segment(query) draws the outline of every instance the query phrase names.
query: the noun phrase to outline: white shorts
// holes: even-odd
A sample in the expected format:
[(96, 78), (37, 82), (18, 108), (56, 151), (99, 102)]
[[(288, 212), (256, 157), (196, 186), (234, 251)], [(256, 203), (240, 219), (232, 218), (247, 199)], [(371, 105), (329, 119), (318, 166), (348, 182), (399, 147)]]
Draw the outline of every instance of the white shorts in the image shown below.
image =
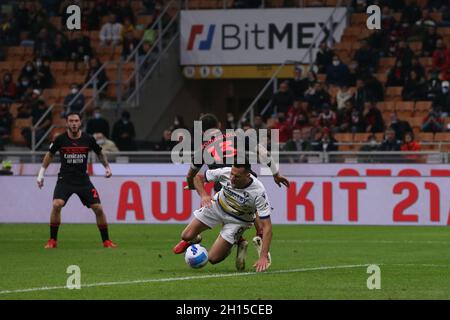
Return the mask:
[(247, 229), (251, 228), (252, 223), (241, 221), (227, 214), (221, 210), (215, 202), (213, 202), (211, 208), (203, 207), (197, 210), (193, 213), (196, 218), (203, 223), (209, 227), (214, 228), (219, 223), (224, 224), (220, 233), (221, 237), (232, 245), (238, 242), (239, 239), (242, 235)]

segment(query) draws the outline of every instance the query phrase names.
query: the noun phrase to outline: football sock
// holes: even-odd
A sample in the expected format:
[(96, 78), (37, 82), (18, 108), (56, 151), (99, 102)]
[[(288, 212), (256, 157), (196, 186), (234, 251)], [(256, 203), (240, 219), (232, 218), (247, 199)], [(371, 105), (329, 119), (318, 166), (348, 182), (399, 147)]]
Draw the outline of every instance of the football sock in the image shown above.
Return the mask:
[(51, 223), (50, 226), (50, 238), (56, 240), (57, 240), (58, 229), (59, 229), (60, 224), (58, 223)]
[(102, 225), (97, 225), (100, 232), (101, 236), (103, 242), (107, 240), (109, 240), (108, 229), (108, 225), (106, 224)]

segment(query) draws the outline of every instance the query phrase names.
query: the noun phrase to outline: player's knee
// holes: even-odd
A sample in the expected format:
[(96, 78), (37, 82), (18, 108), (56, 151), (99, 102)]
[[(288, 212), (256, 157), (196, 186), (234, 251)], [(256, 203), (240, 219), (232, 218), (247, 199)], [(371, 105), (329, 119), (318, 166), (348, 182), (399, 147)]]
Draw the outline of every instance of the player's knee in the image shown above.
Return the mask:
[(96, 215), (102, 215), (103, 213), (103, 209), (101, 205), (99, 204), (94, 204), (96, 205), (92, 205), (91, 208)]
[(58, 211), (62, 209), (65, 203), (63, 200), (57, 199), (58, 200), (53, 200), (53, 209)]

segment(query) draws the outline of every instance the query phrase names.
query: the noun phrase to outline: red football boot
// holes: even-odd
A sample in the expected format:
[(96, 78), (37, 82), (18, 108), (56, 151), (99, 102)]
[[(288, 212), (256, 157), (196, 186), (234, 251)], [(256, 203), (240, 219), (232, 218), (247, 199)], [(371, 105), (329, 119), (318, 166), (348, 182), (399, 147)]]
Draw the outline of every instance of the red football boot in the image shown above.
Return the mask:
[(57, 241), (54, 239), (49, 239), (46, 245), (45, 244), (45, 249), (52, 249), (57, 248)]
[(108, 248), (115, 248), (118, 246), (110, 240), (105, 240), (103, 243), (103, 247)]
[(175, 254), (179, 254), (184, 253), (191, 244), (196, 244), (201, 242), (202, 240), (202, 239), (201, 235), (197, 235), (194, 239), (188, 242), (188, 241), (181, 240), (172, 250)]

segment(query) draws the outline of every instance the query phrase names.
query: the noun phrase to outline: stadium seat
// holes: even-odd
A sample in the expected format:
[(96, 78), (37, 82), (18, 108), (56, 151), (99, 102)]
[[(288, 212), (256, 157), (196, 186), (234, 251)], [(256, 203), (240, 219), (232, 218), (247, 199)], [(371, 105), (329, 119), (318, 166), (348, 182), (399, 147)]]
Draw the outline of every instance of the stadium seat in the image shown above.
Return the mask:
[(449, 36), (450, 36), (450, 27), (438, 27), (437, 30), (437, 34), (438, 34), (444, 37)]
[(368, 138), (370, 135), (370, 133), (355, 133), (353, 138), (354, 142), (362, 143), (367, 142)]
[(339, 142), (353, 142), (353, 134), (351, 133), (336, 133), (334, 136), (335, 139)]
[(423, 121), (423, 117), (411, 117), (409, 120), (409, 122), (411, 126), (411, 127), (416, 128), (421, 128)]
[(18, 114), (18, 110), (21, 105), (20, 103), (14, 103), (10, 106), (9, 110), (13, 118), (16, 118)]
[(414, 102), (410, 101), (397, 101), (395, 104), (395, 109), (398, 111), (407, 111), (411, 113), (411, 116), (414, 110)]
[(378, 102), (377, 104), (378, 109), (379, 108), (381, 112), (385, 112), (388, 111), (390, 112), (395, 110), (395, 102), (393, 101), (386, 101), (382, 102)]
[(409, 43), (409, 45), (411, 49), (415, 54), (419, 54), (421, 52), (422, 48), (422, 43), (420, 42), (413, 42)]
[(366, 24), (367, 16), (365, 13), (353, 13), (351, 16), (351, 22), (352, 26), (359, 26), (364, 25)]
[(434, 140), (434, 134), (429, 132), (421, 132), (417, 134), (416, 137), (415, 137), (417, 141), (424, 142), (433, 142)]
[(419, 113), (427, 113), (431, 110), (432, 104), (432, 102), (430, 101), (417, 101), (415, 104), (415, 111)]
[(450, 132), (437, 132), (439, 133), (435, 133), (434, 137), (434, 141), (437, 142), (450, 142)]
[(397, 101), (401, 100), (401, 96), (403, 88), (404, 87), (387, 87), (386, 90), (386, 94), (387, 100), (396, 101)]
[(428, 57), (421, 57), (420, 59), (419, 57), (419, 62), (421, 63), (424, 68), (428, 69), (432, 67), (432, 58)]

